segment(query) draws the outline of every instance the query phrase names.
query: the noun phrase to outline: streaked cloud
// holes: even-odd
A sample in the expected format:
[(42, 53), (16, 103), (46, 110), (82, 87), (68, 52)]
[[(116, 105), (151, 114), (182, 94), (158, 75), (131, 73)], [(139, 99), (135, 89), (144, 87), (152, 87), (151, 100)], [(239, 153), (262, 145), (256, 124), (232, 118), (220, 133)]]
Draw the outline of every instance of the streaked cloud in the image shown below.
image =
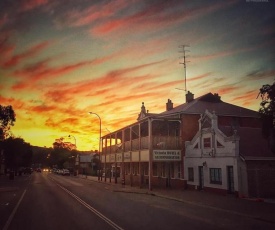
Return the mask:
[(252, 80), (268, 79), (273, 77), (274, 81), (275, 79), (275, 69), (271, 69), (273, 70), (265, 70), (267, 71), (259, 70), (255, 70), (247, 74), (246, 77), (247, 79)]
[(21, 11), (27, 11), (32, 10), (36, 8), (44, 5), (48, 3), (49, 0), (21, 0), (20, 3), (19, 7)]
[[(274, 3), (256, 3), (252, 3), (238, 0), (226, 1), (213, 0), (209, 1), (200, 1), (164, 0), (156, 1), (134, 0), (130, 1), (122, 0), (91, 1), (83, 0), (76, 1), (70, 0), (21, 0), (15, 5), (16, 1), (0, 0), (0, 104), (12, 104), (17, 114), (17, 121), (13, 129), (14, 135), (23, 135), (30, 142), (45, 145), (50, 146), (56, 138), (73, 134), (77, 137), (78, 149), (98, 148), (98, 117), (87, 114), (89, 110), (98, 113), (102, 119), (102, 134), (108, 133), (107, 128), (112, 131), (136, 121), (142, 102), (151, 113), (163, 112), (168, 98), (172, 100), (175, 106), (184, 103), (184, 92), (184, 84), (197, 97), (209, 92), (219, 93), (223, 101), (256, 110), (259, 106), (258, 91), (262, 85), (274, 83), (274, 53), (272, 49), (275, 43), (274, 34), (274, 13), (270, 11)], [(187, 79), (184, 83), (184, 73), (179, 45), (188, 44), (187, 71)]]
[[(33, 46), (24, 52), (16, 55), (11, 56), (7, 61), (2, 64), (2, 67), (7, 68), (11, 68), (15, 67), (25, 60), (35, 56), (37, 55), (43, 50), (49, 46), (49, 42), (43, 42)], [(10, 52), (9, 53), (10, 55)]]

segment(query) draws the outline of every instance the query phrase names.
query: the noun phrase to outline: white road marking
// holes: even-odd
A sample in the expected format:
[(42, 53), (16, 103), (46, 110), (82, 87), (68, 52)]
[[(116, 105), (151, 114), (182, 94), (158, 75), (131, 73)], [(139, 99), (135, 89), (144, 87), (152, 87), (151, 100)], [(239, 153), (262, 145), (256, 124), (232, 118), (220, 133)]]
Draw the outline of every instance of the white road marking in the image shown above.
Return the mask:
[(16, 206), (13, 210), (13, 211), (9, 217), (9, 218), (6, 223), (3, 229), (3, 230), (7, 230), (17, 210), (21, 202), (22, 201), (25, 194), (27, 190), (25, 189), (21, 197)]
[(107, 223), (112, 227), (117, 230), (123, 230), (123, 228), (122, 228), (116, 224), (108, 218), (94, 208), (92, 207), (80, 198), (70, 191), (65, 188), (59, 184), (52, 178), (51, 178), (61, 189), (68, 193), (68, 194), (74, 198), (81, 204), (95, 214)]
[(77, 182), (75, 182), (69, 179), (65, 178), (64, 179), (64, 180), (73, 185), (78, 186), (82, 186), (84, 185)]
[[(83, 186), (83, 184), (73, 181), (71, 179), (64, 177), (62, 177), (62, 181), (63, 180), (75, 186)], [(53, 177), (49, 175), (47, 176), (52, 179), (53, 179)], [(55, 178), (54, 180), (56, 181)]]

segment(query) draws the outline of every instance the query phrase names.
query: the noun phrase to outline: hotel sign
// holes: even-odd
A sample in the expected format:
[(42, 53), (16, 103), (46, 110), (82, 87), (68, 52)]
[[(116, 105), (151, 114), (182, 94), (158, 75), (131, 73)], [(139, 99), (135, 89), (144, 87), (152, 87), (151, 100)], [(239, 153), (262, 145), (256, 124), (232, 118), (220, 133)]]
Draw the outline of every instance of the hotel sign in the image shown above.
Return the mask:
[(180, 161), (181, 159), (181, 150), (153, 150), (153, 161)]

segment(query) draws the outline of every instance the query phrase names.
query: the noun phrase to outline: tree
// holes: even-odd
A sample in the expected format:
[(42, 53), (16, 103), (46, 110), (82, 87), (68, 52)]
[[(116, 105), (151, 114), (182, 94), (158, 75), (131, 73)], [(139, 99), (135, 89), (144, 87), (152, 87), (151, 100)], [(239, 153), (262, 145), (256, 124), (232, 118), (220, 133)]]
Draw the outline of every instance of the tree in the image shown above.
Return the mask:
[(32, 158), (32, 149), (30, 144), (25, 142), (22, 138), (17, 138), (9, 137), (3, 141), (4, 156), (5, 158), (6, 167), (12, 170), (16, 170), (20, 167), (27, 167), (31, 166)]
[(75, 144), (70, 143), (72, 142), (67, 142), (67, 141), (65, 142), (63, 137), (59, 138), (54, 140), (56, 141), (53, 144), (53, 148), (57, 149), (59, 148), (63, 149), (67, 149), (71, 151), (74, 150), (76, 150), (76, 148)]
[(15, 121), (16, 121), (16, 116), (14, 111), (11, 105), (7, 106), (4, 106), (0, 105), (0, 140), (7, 138), (9, 130), (10, 130), (10, 126), (13, 126)]
[(263, 123), (263, 133), (264, 137), (268, 139), (271, 150), (275, 153), (275, 102), (275, 82), (271, 85), (267, 84), (262, 86), (262, 88), (260, 88), (260, 91), (258, 96), (261, 96), (262, 100), (260, 104), (261, 108), (260, 106), (259, 112), (261, 116)]
[(59, 169), (60, 168), (66, 167), (64, 166), (70, 167), (72, 159), (73, 158), (75, 158), (77, 154), (77, 152), (75, 149), (75, 145), (69, 142), (64, 142), (64, 138), (62, 137), (60, 138), (55, 140), (55, 141), (53, 144), (53, 149), (50, 155), (50, 164), (53, 165), (58, 165)]
[(32, 147), (33, 155), (32, 162), (35, 168), (36, 167), (49, 167), (50, 165), (50, 154), (52, 150), (52, 148), (43, 147), (33, 146)]

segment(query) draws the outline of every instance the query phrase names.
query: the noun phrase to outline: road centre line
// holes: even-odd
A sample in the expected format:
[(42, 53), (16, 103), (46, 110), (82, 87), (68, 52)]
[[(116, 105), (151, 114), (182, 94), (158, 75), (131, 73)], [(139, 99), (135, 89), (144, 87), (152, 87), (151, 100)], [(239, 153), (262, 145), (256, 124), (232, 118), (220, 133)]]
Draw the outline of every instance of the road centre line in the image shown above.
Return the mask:
[(11, 222), (21, 202), (22, 201), (25, 194), (27, 190), (25, 189), (23, 193), (20, 198), (20, 199), (17, 204), (15, 208), (13, 210), (3, 229), (3, 230), (7, 230), (8, 229)]
[(107, 223), (112, 227), (117, 230), (123, 230), (123, 228), (122, 228), (116, 224), (108, 218), (94, 208), (92, 207), (80, 198), (70, 191), (64, 187), (60, 185), (57, 181), (50, 177), (60, 188), (66, 192), (84, 206), (99, 217)]

